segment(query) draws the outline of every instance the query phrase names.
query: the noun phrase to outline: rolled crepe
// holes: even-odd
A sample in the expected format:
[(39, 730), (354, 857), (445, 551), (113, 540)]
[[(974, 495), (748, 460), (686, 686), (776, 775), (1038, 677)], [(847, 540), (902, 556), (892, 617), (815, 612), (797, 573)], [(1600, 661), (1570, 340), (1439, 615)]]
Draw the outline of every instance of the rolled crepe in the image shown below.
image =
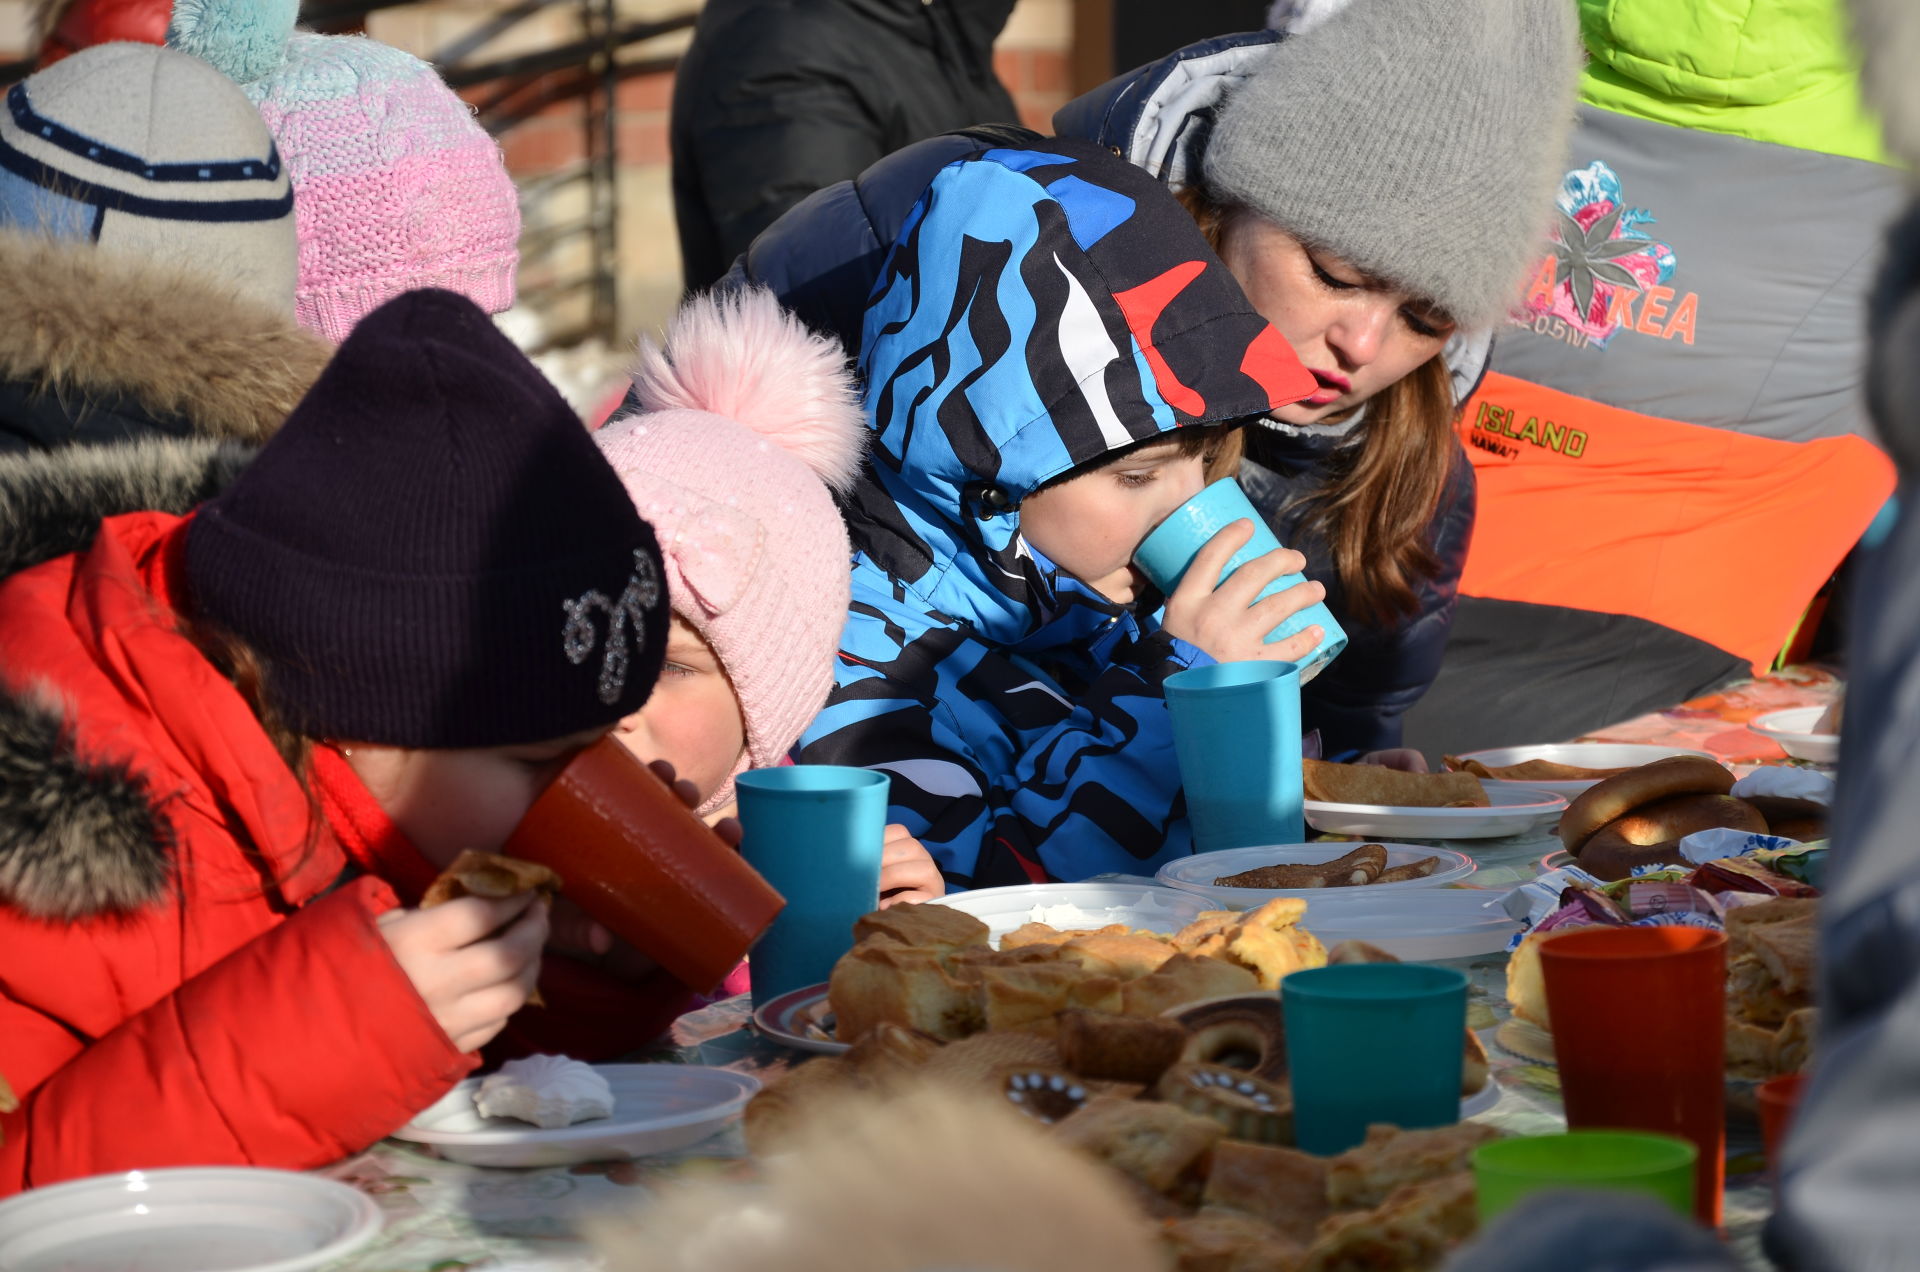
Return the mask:
[(1303, 760), (1304, 793), (1307, 799), (1324, 802), (1404, 807), (1486, 807), (1491, 804), (1478, 776), (1463, 772), (1412, 773), (1376, 765), (1348, 764)]

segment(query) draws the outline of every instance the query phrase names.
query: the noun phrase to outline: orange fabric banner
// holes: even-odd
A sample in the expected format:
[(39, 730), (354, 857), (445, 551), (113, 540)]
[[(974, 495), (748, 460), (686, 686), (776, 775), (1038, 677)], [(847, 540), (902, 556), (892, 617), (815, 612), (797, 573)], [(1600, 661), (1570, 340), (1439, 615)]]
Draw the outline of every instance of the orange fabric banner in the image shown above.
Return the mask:
[(1765, 670), (1814, 595), (1863, 533), (1895, 486), (1892, 462), (1873, 444), (1854, 435), (1793, 444), (1631, 412), (1491, 372), (1465, 407), (1457, 427), (1477, 474), (1479, 512), (1460, 587), (1463, 594), (1643, 617), (1711, 643)]

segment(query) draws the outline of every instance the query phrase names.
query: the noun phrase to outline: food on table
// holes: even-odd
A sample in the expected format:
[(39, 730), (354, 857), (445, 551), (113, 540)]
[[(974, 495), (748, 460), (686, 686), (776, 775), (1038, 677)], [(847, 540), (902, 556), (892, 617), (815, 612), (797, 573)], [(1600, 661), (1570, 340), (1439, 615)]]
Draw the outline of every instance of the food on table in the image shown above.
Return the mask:
[(1065, 932), (1030, 923), (990, 948), (985, 923), (952, 907), (903, 905), (865, 917), (855, 928), (857, 944), (835, 964), (828, 993), (840, 1041), (854, 1041), (886, 1022), (950, 1042), (983, 1031), (1024, 1031), (1052, 1037), (1060, 1014), (1074, 1008), (1142, 1018), (1200, 999), (1273, 988), (1291, 971), (1324, 964), (1326, 952), (1316, 939), (1298, 927), (1306, 904), (1296, 899), (1278, 899), (1251, 911), (1204, 915), (1174, 936), (1111, 926), (1090, 932)]
[(1753, 833), (1769, 833), (1771, 823), (1753, 804), (1729, 794), (1735, 778), (1724, 766), (1702, 757), (1678, 756), (1658, 760), (1601, 781), (1577, 798), (1562, 816), (1557, 834), (1580, 868), (1607, 882), (1625, 879), (1642, 866), (1687, 865), (1679, 850), (1680, 839), (1702, 830), (1724, 828)]
[(1401, 1186), (1470, 1169), (1472, 1152), (1481, 1144), (1500, 1137), (1498, 1130), (1475, 1123), (1459, 1123), (1454, 1126), (1403, 1132), (1390, 1127), (1370, 1126), (1365, 1142), (1334, 1158), (1328, 1169), (1328, 1194), (1331, 1204), (1340, 1208), (1377, 1206)]
[(541, 1054), (506, 1062), (499, 1071), (484, 1078), (474, 1096), (475, 1110), (484, 1118), (514, 1118), (548, 1130), (611, 1116), (616, 1104), (608, 1081), (588, 1064), (562, 1056)]
[(1177, 1012), (1172, 1018), (1186, 1031), (1186, 1042), (1180, 1058), (1184, 1061), (1228, 1066), (1268, 1081), (1284, 1081), (1287, 1071), (1283, 1016), (1278, 998), (1272, 995), (1254, 995), (1195, 1004)]
[(1163, 1235), (1177, 1256), (1176, 1272), (1217, 1272), (1222, 1269), (1296, 1270), (1307, 1252), (1302, 1244), (1286, 1239), (1272, 1226), (1251, 1215), (1225, 1209), (1203, 1208), (1195, 1216), (1170, 1219)]
[(1266, 1082), (1228, 1066), (1198, 1063), (1182, 1063), (1165, 1072), (1156, 1087), (1156, 1097), (1219, 1122), (1233, 1140), (1272, 1144), (1290, 1144), (1293, 1137), (1293, 1101), (1289, 1087)]
[(1228, 1140), (1216, 1145), (1203, 1198), (1203, 1212), (1225, 1210), (1252, 1217), (1277, 1230), (1283, 1238), (1305, 1249), (1330, 1211), (1327, 1195), (1328, 1160), (1290, 1148)]
[(432, 882), (422, 897), (420, 908), (431, 908), (462, 897), (475, 896), (487, 899), (504, 899), (532, 891), (551, 897), (563, 886), (560, 877), (546, 866), (490, 852), (466, 850)]
[(1205, 1154), (1226, 1136), (1226, 1128), (1211, 1118), (1168, 1103), (1103, 1096), (1088, 1100), (1078, 1111), (1057, 1126), (1055, 1134), (1063, 1142), (1097, 1158), (1159, 1193), (1190, 1192), (1196, 1199), (1204, 1184)]
[(1479, 778), (1468, 772), (1413, 773), (1370, 764), (1344, 764), (1308, 759), (1303, 761), (1303, 786), (1306, 799), (1332, 803), (1406, 807), (1488, 807), (1491, 803)]
[(1443, 762), (1445, 769), (1470, 773), (1482, 779), (1517, 782), (1538, 781), (1573, 781), (1602, 779), (1630, 770), (1626, 768), (1588, 768), (1540, 759), (1529, 760), (1513, 765), (1489, 766), (1476, 759), (1445, 756)]
[(1000, 1092), (1003, 1098), (1028, 1116), (1048, 1126), (1062, 1121), (1079, 1111), (1091, 1096), (1089, 1086), (1077, 1075), (1065, 1069), (1036, 1066), (1013, 1067), (999, 1075)]
[[(528, 892), (535, 892), (550, 898), (558, 894), (563, 882), (558, 874), (544, 865), (500, 854), (469, 849), (462, 852), (428, 887), (421, 899), (420, 908), (432, 908), (463, 897), (472, 896), (493, 900), (505, 899)], [(537, 985), (528, 995), (527, 1005), (545, 1007), (544, 999)]]
[(1024, 1033), (983, 1033), (940, 1047), (922, 1068), (917, 1076), (931, 1082), (977, 1087), (1002, 1070), (1027, 1066), (1058, 1066), (1066, 1063), (1055, 1041)]
[[(1813, 1006), (1818, 901), (1810, 897), (1728, 893), (1715, 897), (1686, 884), (1651, 879), (1612, 885), (1627, 903), (1607, 902), (1625, 916), (1686, 913), (1723, 926), (1728, 936), (1726, 1063), (1730, 1077), (1758, 1079), (1803, 1069), (1809, 1057), (1818, 1010)], [(1538, 947), (1567, 924), (1529, 933), (1509, 958), (1506, 993), (1515, 1018), (1500, 1029), (1499, 1042), (1516, 1053), (1547, 1062), (1553, 1061), (1551, 1030)], [(1586, 890), (1569, 888), (1565, 896)]]
[(1461, 1171), (1401, 1186), (1370, 1212), (1331, 1215), (1324, 1223), (1299, 1272), (1351, 1272), (1380, 1268), (1413, 1269), (1438, 1267), (1451, 1249), (1473, 1234), (1477, 1226), (1476, 1192), (1471, 1172)]
[(1826, 804), (1809, 799), (1768, 795), (1742, 795), (1741, 798), (1765, 819), (1768, 834), (1804, 842), (1828, 838), (1829, 830), (1829, 810)]
[(1430, 876), (1439, 865), (1439, 857), (1428, 856), (1397, 867), (1388, 868), (1386, 848), (1380, 844), (1363, 844), (1341, 857), (1321, 863), (1285, 863), (1259, 867), (1213, 879), (1214, 886), (1268, 889), (1304, 889), (1354, 886), (1405, 881)]
[(1095, 1079), (1152, 1084), (1181, 1057), (1190, 1037), (1178, 1021), (1158, 1018), (1135, 1018), (1080, 1009), (1070, 1009), (1059, 1013), (1055, 1038), (1062, 1062), (1076, 1073)]

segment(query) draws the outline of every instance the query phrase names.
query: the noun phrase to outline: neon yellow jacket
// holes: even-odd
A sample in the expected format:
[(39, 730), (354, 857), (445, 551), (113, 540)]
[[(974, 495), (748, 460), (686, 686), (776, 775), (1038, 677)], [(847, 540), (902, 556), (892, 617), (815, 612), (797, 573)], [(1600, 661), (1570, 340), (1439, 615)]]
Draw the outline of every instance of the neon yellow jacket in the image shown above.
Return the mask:
[(1861, 101), (1857, 58), (1849, 42), (1843, 5), (1837, 0), (1578, 0), (1583, 38), (1591, 59), (1582, 80), (1581, 97), (1589, 105), (1662, 123), (1887, 164), (1895, 163), (1884, 150), (1877, 120)]

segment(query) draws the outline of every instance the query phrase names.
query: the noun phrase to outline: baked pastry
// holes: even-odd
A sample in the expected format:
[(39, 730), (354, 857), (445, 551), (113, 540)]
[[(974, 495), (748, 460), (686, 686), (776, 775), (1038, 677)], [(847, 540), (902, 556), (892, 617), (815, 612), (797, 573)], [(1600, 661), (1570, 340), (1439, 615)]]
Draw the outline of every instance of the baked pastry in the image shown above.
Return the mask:
[(927, 1081), (976, 1087), (990, 1085), (995, 1075), (1005, 1069), (1024, 1066), (1047, 1068), (1061, 1067), (1063, 1060), (1058, 1048), (1048, 1039), (1025, 1033), (980, 1033), (941, 1047), (919, 1070), (919, 1076)]
[(1115, 935), (1096, 932), (1077, 936), (1058, 946), (1059, 957), (1092, 972), (1129, 980), (1150, 974), (1178, 952), (1169, 942), (1149, 935), (1137, 934)]
[(1401, 961), (1394, 954), (1368, 942), (1350, 939), (1338, 943), (1328, 950), (1327, 965), (1337, 965), (1361, 963), (1393, 963)]
[(743, 1116), (743, 1132), (749, 1150), (758, 1156), (775, 1151), (809, 1121), (821, 1104), (839, 1096), (868, 1089), (853, 1065), (842, 1056), (818, 1056), (787, 1071), (779, 1080), (764, 1087), (746, 1105)]
[(1328, 1213), (1325, 1160), (1290, 1148), (1228, 1140), (1215, 1147), (1203, 1197), (1203, 1206), (1238, 1211), (1261, 1219), (1304, 1247)]
[(980, 968), (978, 985), (984, 1028), (989, 1031), (1024, 1031), (1051, 1038), (1057, 1030), (1056, 1015), (1070, 1006), (1118, 1013), (1122, 1004), (1122, 983), (1113, 977), (1088, 974), (1072, 963), (1059, 962)]
[(1484, 1089), (1491, 1079), (1490, 1060), (1484, 1044), (1475, 1032), (1470, 1028), (1464, 1031), (1462, 1082), (1462, 1096), (1470, 1096)]
[(1250, 993), (1260, 988), (1260, 982), (1253, 972), (1239, 965), (1200, 955), (1180, 954), (1170, 959), (1150, 975), (1121, 986), (1122, 1013), (1131, 1016), (1158, 1016), (1172, 1008), (1210, 998)]
[(1280, 1000), (1271, 994), (1254, 994), (1199, 1003), (1175, 1013), (1173, 1018), (1187, 1031), (1188, 1039), (1180, 1057), (1183, 1062), (1217, 1065), (1243, 1072), (1268, 1082), (1284, 1082), (1287, 1072), (1284, 1026)]
[(1515, 765), (1489, 766), (1476, 759), (1464, 759), (1450, 755), (1442, 758), (1445, 769), (1472, 773), (1479, 778), (1512, 782), (1598, 780), (1628, 771), (1628, 768), (1587, 768), (1538, 759), (1524, 761)]
[(1156, 1087), (1157, 1098), (1218, 1121), (1227, 1130), (1228, 1138), (1266, 1144), (1291, 1144), (1293, 1136), (1293, 1102), (1290, 1090), (1226, 1066), (1184, 1063), (1167, 1070)]
[(1036, 1066), (1008, 1066), (997, 1075), (996, 1086), (1001, 1097), (1021, 1113), (1049, 1126), (1080, 1110), (1090, 1096), (1089, 1089), (1079, 1076), (1065, 1069)]
[(1328, 1199), (1335, 1209), (1376, 1207), (1402, 1186), (1470, 1169), (1471, 1152), (1481, 1144), (1501, 1136), (1495, 1129), (1470, 1122), (1446, 1127), (1411, 1131), (1385, 1125), (1370, 1126), (1364, 1143), (1332, 1158), (1328, 1166)]
[(949, 952), (963, 948), (988, 944), (990, 929), (981, 920), (949, 905), (907, 903), (869, 912), (854, 923), (853, 936), (856, 945), (876, 936), (884, 936), (907, 946)]
[(1302, 1272), (1369, 1272), (1388, 1268), (1411, 1272), (1439, 1267), (1451, 1249), (1474, 1232), (1477, 1222), (1475, 1191), (1471, 1175), (1462, 1171), (1402, 1186), (1372, 1209), (1352, 1214), (1334, 1214), (1324, 1221), (1301, 1267)]
[(1775, 1029), (1752, 1023), (1728, 1014), (1726, 1022), (1724, 1062), (1727, 1073), (1734, 1078), (1761, 1080), (1774, 1074), (1777, 1039)]
[(856, 1042), (878, 1024), (891, 1023), (945, 1040), (958, 1039), (979, 1031), (983, 1023), (980, 1000), (973, 988), (955, 980), (942, 965), (937, 949), (906, 946), (887, 937), (862, 940), (836, 962), (829, 981), (829, 1002), (836, 1019), (836, 1033), (841, 1041)]
[(1154, 1082), (1181, 1057), (1189, 1036), (1176, 1021), (1157, 1018), (1139, 1018), (1074, 1008), (1060, 1012), (1057, 1017), (1056, 1040), (1064, 1065), (1083, 1077), (1149, 1084)]
[(1174, 1190), (1211, 1148), (1225, 1136), (1225, 1129), (1214, 1120), (1162, 1102), (1126, 1100), (1110, 1096), (1095, 1096), (1054, 1128), (1054, 1136), (1165, 1194)]
[(1306, 902), (1298, 898), (1275, 898), (1247, 913), (1239, 924), (1225, 933), (1225, 956), (1255, 972), (1263, 989), (1275, 989), (1283, 977), (1293, 971), (1322, 966), (1327, 962), (1325, 948), (1316, 937), (1297, 926), (1306, 913)]
[(1796, 1011), (1790, 1015), (1775, 1035), (1771, 1067), (1773, 1073), (1780, 1074), (1799, 1072), (1807, 1068), (1812, 1057), (1818, 1028), (1819, 1009), (1810, 1007)]
[(924, 1065), (942, 1049), (941, 1042), (930, 1035), (889, 1022), (882, 1022), (868, 1030), (845, 1054), (845, 1058), (866, 1082), (876, 1087), (896, 1086), (917, 1078)]
[(1788, 995), (1761, 959), (1751, 954), (1734, 959), (1729, 965), (1727, 987), (1729, 1010), (1738, 1018), (1749, 1023), (1767, 1026), (1781, 1025), (1794, 1012), (1811, 1004), (1805, 995)]
[[(1059, 946), (1074, 938), (1091, 933), (1062, 930), (1040, 922), (1029, 922), (1004, 935), (999, 942), (999, 948), (1003, 951), (1010, 951), (1032, 946)], [(1122, 924), (1094, 930), (1106, 934), (1123, 934), (1128, 930)]]
[[(464, 851), (432, 881), (422, 896), (419, 909), (432, 908), (463, 897), (472, 896), (493, 900), (504, 899), (532, 891), (550, 898), (558, 894), (563, 882), (559, 875), (544, 865), (500, 854), (469, 849)], [(539, 1008), (546, 1006), (537, 984), (526, 999), (527, 1005)]]
[(1397, 883), (1430, 876), (1438, 869), (1441, 860), (1436, 856), (1429, 856), (1386, 869), (1376, 882), (1381, 883)]
[(1172, 936), (1170, 942), (1177, 951), (1190, 953), (1212, 940), (1219, 937), (1242, 921), (1243, 912), (1228, 910), (1204, 911)]
[(1303, 1246), (1284, 1237), (1270, 1225), (1249, 1214), (1227, 1210), (1204, 1209), (1196, 1215), (1169, 1223), (1163, 1234), (1173, 1254), (1175, 1272), (1289, 1272), (1298, 1267), (1305, 1254)]
[(1773, 897), (1731, 907), (1726, 912), (1724, 924), (1728, 940), (1729, 959), (1752, 952), (1747, 940), (1749, 934), (1757, 928), (1775, 923), (1799, 921), (1817, 922), (1819, 899), (1810, 897)]

